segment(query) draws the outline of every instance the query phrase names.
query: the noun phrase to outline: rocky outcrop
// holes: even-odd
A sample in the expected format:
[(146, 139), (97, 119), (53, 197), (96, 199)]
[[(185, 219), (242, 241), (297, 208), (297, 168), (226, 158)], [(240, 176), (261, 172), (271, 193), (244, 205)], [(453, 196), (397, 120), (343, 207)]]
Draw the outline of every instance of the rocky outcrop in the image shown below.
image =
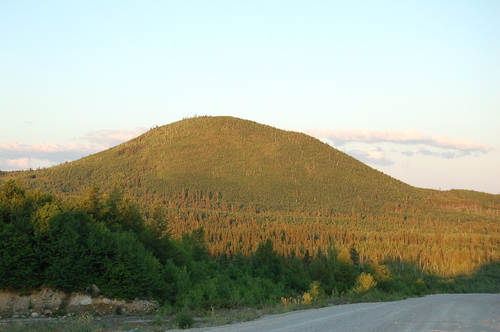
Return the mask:
[(83, 312), (90, 312), (94, 315), (103, 316), (118, 314), (150, 314), (158, 309), (158, 305), (155, 301), (137, 299), (133, 301), (128, 301), (109, 298), (101, 296), (98, 286), (92, 285), (90, 294), (78, 293), (68, 293), (47, 288), (43, 288), (38, 291), (33, 291), (28, 295), (24, 295), (18, 292), (0, 291), (0, 318), (17, 317), (30, 317), (34, 318), (41, 317), (63, 316), (69, 314), (79, 314)]

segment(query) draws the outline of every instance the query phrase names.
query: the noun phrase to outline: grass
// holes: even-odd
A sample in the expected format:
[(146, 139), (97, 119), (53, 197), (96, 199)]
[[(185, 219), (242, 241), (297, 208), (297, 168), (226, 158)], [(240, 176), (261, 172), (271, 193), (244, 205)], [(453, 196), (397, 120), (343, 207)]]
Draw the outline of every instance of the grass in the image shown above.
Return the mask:
[(205, 327), (211, 327), (243, 322), (250, 321), (257, 319), (267, 314), (271, 314), (275, 313), (273, 309), (269, 308), (264, 309), (250, 308), (237, 308), (239, 309), (221, 310), (213, 311), (208, 315), (201, 319), (200, 324)]
[(100, 327), (94, 326), (94, 318), (89, 314), (85, 314), (83, 315), (67, 319), (57, 318), (48, 320), (18, 321), (10, 321), (0, 322), (0, 332), (26, 332), (30, 331), (53, 332), (94, 332), (105, 331)]

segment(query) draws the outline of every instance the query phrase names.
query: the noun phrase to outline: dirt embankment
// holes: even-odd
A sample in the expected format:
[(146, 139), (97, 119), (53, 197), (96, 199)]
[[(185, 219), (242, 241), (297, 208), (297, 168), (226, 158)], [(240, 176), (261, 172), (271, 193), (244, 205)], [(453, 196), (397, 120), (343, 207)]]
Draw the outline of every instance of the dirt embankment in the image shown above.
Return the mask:
[(91, 291), (94, 295), (81, 293), (68, 293), (47, 288), (43, 288), (38, 291), (34, 291), (29, 294), (24, 295), (19, 292), (0, 291), (0, 318), (26, 318), (49, 317), (79, 314), (85, 312), (90, 312), (96, 316), (101, 316), (117, 314), (150, 314), (158, 309), (158, 305), (155, 301), (143, 300), (126, 301), (108, 298), (97, 294), (95, 290)]

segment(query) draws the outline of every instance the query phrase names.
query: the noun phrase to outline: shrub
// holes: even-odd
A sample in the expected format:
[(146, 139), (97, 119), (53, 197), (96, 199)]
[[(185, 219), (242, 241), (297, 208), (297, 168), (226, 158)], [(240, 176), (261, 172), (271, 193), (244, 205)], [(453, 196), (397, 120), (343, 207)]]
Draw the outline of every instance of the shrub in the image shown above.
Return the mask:
[(174, 320), (174, 323), (178, 325), (178, 327), (182, 329), (186, 329), (191, 328), (194, 324), (194, 318), (192, 314), (186, 311), (180, 311), (176, 316)]
[(356, 281), (356, 285), (353, 291), (358, 294), (362, 294), (365, 293), (371, 289), (376, 286), (377, 283), (372, 276), (368, 273), (363, 272), (357, 277)]
[(313, 299), (309, 292), (305, 292), (303, 295), (303, 299), (302, 304), (307, 305), (311, 305), (312, 303), (312, 299)]
[(418, 295), (422, 295), (428, 292), (428, 290), (427, 286), (422, 278), (419, 278), (415, 283), (415, 293)]
[(71, 318), (65, 325), (61, 330), (63, 332), (98, 332), (102, 331), (102, 329), (93, 327), (93, 317), (88, 313), (84, 313), (83, 315), (75, 318)]
[(303, 299), (302, 304), (307, 305), (313, 304), (317, 302), (319, 298), (324, 297), (324, 293), (323, 289), (322, 289), (319, 281), (315, 281), (310, 284), (310, 286), (309, 291), (304, 293), (303, 295)]

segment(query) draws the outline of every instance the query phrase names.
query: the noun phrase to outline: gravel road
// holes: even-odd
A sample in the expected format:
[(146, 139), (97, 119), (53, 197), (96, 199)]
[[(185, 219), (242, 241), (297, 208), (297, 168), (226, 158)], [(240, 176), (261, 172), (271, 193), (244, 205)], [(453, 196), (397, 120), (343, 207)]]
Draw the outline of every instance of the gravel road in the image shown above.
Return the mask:
[(500, 294), (450, 294), (448, 295), (434, 295), (394, 302), (364, 303), (337, 306), (293, 312), (279, 315), (268, 316), (254, 321), (210, 328), (192, 329), (197, 331), (246, 332), (291, 331), (447, 331), (500, 331)]

